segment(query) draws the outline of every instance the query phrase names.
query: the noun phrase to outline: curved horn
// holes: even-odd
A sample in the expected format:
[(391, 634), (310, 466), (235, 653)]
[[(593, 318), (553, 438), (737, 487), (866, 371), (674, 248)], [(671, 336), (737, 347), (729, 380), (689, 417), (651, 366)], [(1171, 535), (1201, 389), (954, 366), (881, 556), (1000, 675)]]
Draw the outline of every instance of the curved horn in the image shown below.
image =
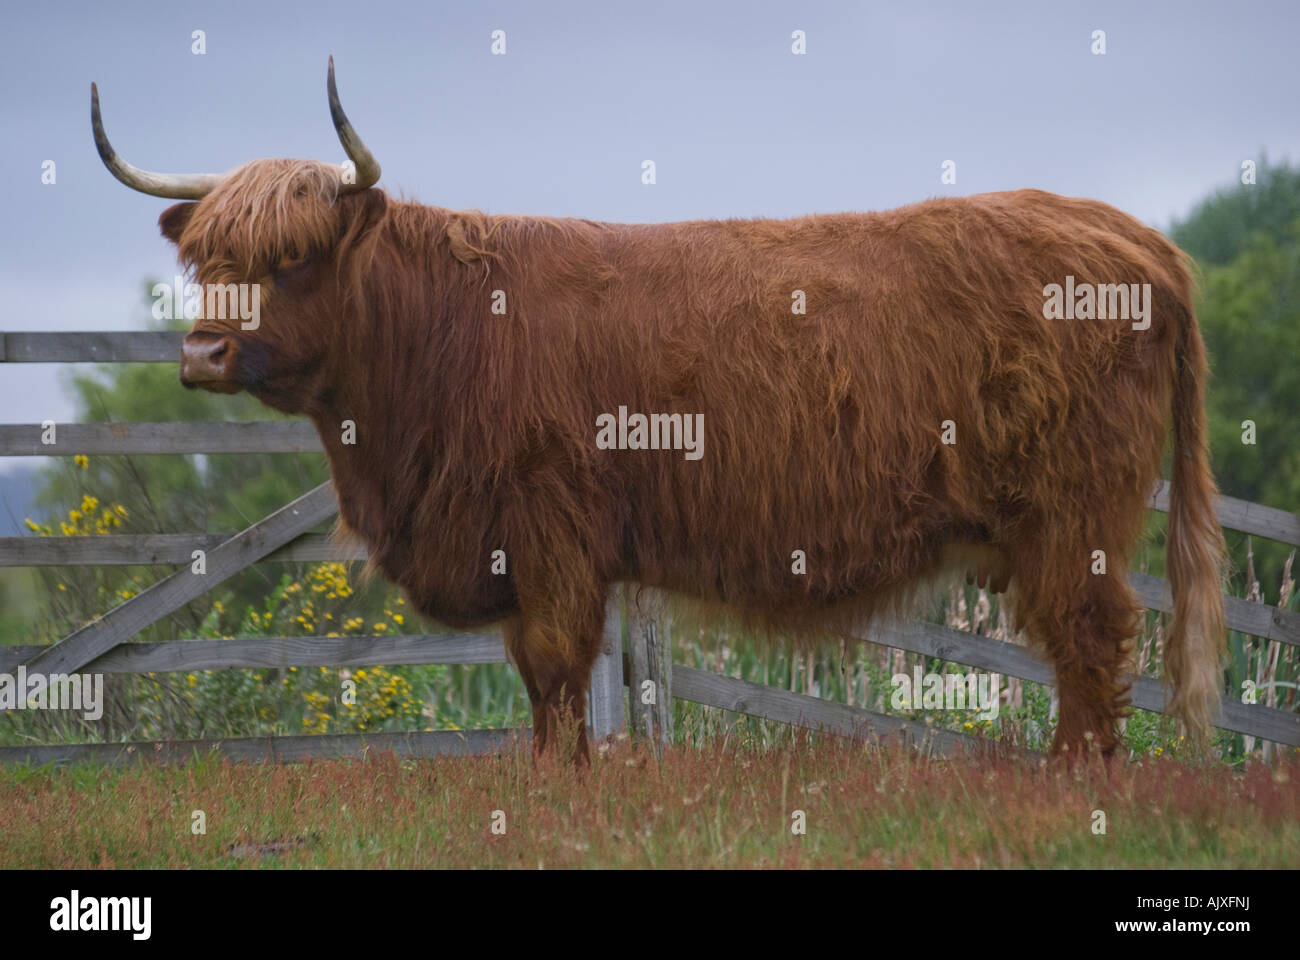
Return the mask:
[(162, 174), (141, 170), (123, 161), (112, 147), (103, 128), (97, 86), (92, 82), (92, 126), (96, 146), (103, 163), (118, 180), (129, 187), (143, 193), (163, 198), (191, 200), (198, 200), (210, 193), (221, 181), (222, 174)]
[(329, 59), (328, 82), (328, 96), (332, 120), (341, 143), (349, 157), (355, 165), (356, 182), (351, 184), (343, 184), (340, 189), (340, 193), (349, 193), (362, 191), (372, 186), (379, 180), (381, 173), (380, 165), (353, 128), (341, 106), (336, 87), (332, 54)]

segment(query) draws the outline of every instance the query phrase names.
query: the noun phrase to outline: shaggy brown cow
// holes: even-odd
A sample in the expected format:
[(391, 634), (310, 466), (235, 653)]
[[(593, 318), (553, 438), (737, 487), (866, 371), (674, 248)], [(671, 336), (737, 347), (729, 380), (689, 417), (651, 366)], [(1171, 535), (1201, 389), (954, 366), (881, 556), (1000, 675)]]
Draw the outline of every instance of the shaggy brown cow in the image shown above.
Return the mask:
[[(307, 415), (319, 430), (339, 494), (341, 518), (422, 613), (459, 629), (499, 622), (531, 699), (537, 749), (553, 741), (556, 722), (581, 713), (611, 583), (658, 585), (789, 637), (821, 638), (901, 610), (918, 586), (955, 567), (1012, 584), (1012, 613), (1052, 660), (1061, 699), (1056, 748), (1078, 751), (1089, 737), (1110, 753), (1128, 693), (1123, 679), (1140, 612), (1125, 577), (1172, 418), (1174, 449), (1167, 557), (1176, 610), (1164, 653), (1176, 711), (1194, 734), (1205, 735), (1216, 710), (1223, 629), (1220, 595), (1221, 534), (1212, 511), (1203, 399), (1207, 367), (1183, 254), (1157, 232), (1107, 205), (1030, 190), (928, 201), (890, 212), (634, 225), (453, 211), (394, 200), (372, 186), (380, 170), (338, 107), (331, 64), (328, 92), (337, 129), (356, 166), (355, 183), (323, 162), (259, 159), (224, 175), (147, 175), (115, 157), (93, 106), (96, 140), (106, 165), (126, 184), (150, 194), (191, 199), (162, 213), (161, 229), (202, 284), (262, 283), (261, 327), (245, 332), (236, 320), (200, 319), (185, 340), (180, 379), (191, 388), (247, 390), (278, 410)], [(1148, 326), (1127, 319), (1045, 318), (1048, 285), (1150, 284)], [(699, 450), (609, 449), (597, 437), (622, 406), (630, 414), (703, 415)], [(355, 445), (340, 440), (347, 420), (355, 423)]]

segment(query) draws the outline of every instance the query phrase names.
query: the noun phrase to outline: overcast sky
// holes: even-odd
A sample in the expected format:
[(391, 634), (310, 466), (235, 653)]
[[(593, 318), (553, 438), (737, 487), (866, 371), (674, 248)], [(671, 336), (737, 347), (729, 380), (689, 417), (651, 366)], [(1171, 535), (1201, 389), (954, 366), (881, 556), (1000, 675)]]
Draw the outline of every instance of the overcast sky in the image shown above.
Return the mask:
[[(140, 330), (148, 314), (140, 293), (145, 279), (172, 277), (175, 257), (157, 232), (156, 218), (170, 203), (126, 190), (100, 165), (89, 130), (89, 84), (98, 82), (106, 127), (118, 153), (135, 165), (162, 171), (219, 172), (256, 157), (287, 155), (341, 161), (324, 94), (327, 56), (334, 54), (342, 100), (354, 125), (381, 161), (389, 192), (444, 207), (638, 221), (883, 209), (934, 196), (1030, 187), (1105, 200), (1163, 229), (1212, 188), (1233, 182), (1244, 158), (1300, 156), (1299, 4), (1215, 2), (1018, 3), (622, 2), (475, 2), (127, 3), (9, 3), (0, 14), (0, 177), (4, 195), (0, 264), (4, 330)], [(74, 416), (59, 384), (66, 366), (0, 364), (0, 423), (28, 423)], [(655, 160), (657, 184), (641, 184), (641, 163)], [(806, 55), (792, 54), (793, 30), (806, 31)], [(957, 184), (939, 182), (945, 160), (956, 162)], [(57, 184), (42, 185), (42, 163), (56, 162)], [(1093, 30), (1105, 30), (1106, 55), (1092, 54)], [(494, 30), (506, 32), (506, 55), (491, 53)], [(206, 54), (192, 53), (194, 30), (205, 31)], [(19, 462), (0, 457), (0, 472)]]

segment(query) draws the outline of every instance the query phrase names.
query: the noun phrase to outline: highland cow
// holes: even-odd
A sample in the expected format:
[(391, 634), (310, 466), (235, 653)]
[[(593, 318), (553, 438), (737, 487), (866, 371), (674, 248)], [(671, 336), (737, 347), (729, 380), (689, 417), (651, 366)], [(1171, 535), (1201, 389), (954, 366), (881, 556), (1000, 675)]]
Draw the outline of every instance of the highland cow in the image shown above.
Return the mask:
[[(553, 744), (559, 724), (581, 714), (611, 584), (645, 583), (740, 615), (771, 635), (814, 642), (902, 611), (921, 585), (949, 571), (972, 570), (1008, 593), (1012, 616), (1054, 664), (1060, 702), (1056, 750), (1115, 749), (1127, 695), (1127, 658), (1141, 615), (1125, 576), (1172, 421), (1173, 455), (1167, 558), (1176, 611), (1164, 652), (1174, 712), (1202, 737), (1216, 713), (1223, 628), (1219, 581), (1224, 545), (1213, 511), (1203, 398), (1207, 369), (1185, 256), (1159, 233), (1105, 204), (1030, 190), (931, 200), (888, 212), (638, 225), (447, 210), (393, 199), (375, 187), (381, 169), (338, 105), (331, 60), (328, 87), (332, 116), (352, 166), (286, 159), (255, 160), (224, 175), (157, 175), (124, 164), (106, 140), (92, 87), (94, 136), (105, 165), (129, 187), (184, 201), (161, 214), (161, 229), (200, 284), (261, 283), (263, 316), (255, 332), (230, 319), (200, 318), (185, 338), (179, 375), (186, 386), (227, 393), (244, 389), (276, 409), (309, 417), (320, 433), (339, 496), (341, 523), (365, 542), (375, 566), (403, 588), (419, 612), (458, 629), (498, 623), (531, 699), (536, 749)], [(1089, 310), (1049, 318), (1047, 290), (1069, 279), (1105, 291), (1136, 284), (1149, 292), (1142, 324)], [(622, 410), (700, 425), (700, 454), (596, 441)], [(355, 425), (355, 443), (342, 442), (344, 422)]]

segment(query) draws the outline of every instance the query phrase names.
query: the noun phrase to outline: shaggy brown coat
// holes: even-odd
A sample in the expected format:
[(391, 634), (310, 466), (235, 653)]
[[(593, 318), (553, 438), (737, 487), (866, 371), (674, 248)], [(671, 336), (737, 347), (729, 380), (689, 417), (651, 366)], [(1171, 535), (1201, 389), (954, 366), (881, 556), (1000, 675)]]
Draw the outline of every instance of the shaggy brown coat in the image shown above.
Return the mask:
[[(532, 701), (538, 749), (552, 740), (557, 714), (580, 714), (611, 583), (637, 581), (725, 607), (785, 636), (822, 637), (898, 610), (917, 585), (955, 566), (977, 565), (1012, 585), (1013, 616), (1051, 657), (1061, 697), (1056, 748), (1079, 750), (1090, 733), (1107, 753), (1117, 746), (1129, 642), (1139, 628), (1139, 608), (1125, 578), (1172, 419), (1175, 451), (1167, 559), (1177, 612), (1165, 650), (1175, 709), (1195, 733), (1205, 734), (1218, 703), (1223, 541), (1212, 510), (1203, 399), (1207, 367), (1183, 254), (1160, 234), (1105, 204), (1029, 190), (928, 201), (889, 212), (637, 225), (459, 212), (393, 200), (378, 189), (337, 197), (337, 172), (313, 161), (263, 160), (241, 167), (205, 199), (169, 208), (160, 223), (200, 282), (264, 282), (261, 329), (201, 318), (191, 336), (223, 336), (237, 353), (232, 380), (278, 409), (310, 416), (327, 449), (342, 519), (423, 614), (461, 629), (500, 621)], [(1129, 320), (1045, 320), (1044, 286), (1075, 282), (1152, 284), (1151, 328), (1135, 332)], [(703, 458), (689, 461), (680, 450), (598, 450), (597, 416), (629, 412), (704, 414)], [(356, 422), (356, 445), (340, 442), (343, 420)], [(492, 573), (494, 550), (505, 550), (507, 573)], [(807, 315), (792, 313), (794, 290), (806, 294)], [(1106, 551), (1106, 574), (1093, 574), (1094, 550)], [(793, 551), (807, 555), (806, 574), (794, 573)], [(953, 421), (956, 443), (941, 443), (944, 421)]]

